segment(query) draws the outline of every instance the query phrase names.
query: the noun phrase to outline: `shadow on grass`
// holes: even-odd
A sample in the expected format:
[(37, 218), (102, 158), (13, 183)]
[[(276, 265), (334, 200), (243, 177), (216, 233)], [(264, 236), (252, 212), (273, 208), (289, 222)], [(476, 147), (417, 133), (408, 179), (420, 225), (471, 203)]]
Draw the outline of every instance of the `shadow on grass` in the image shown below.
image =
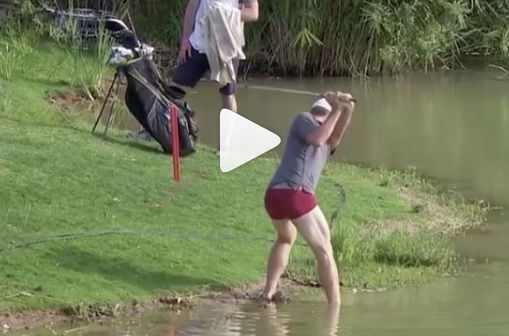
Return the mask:
[(159, 148), (147, 143), (147, 144), (140, 143), (130, 139), (126, 136), (125, 140), (122, 140), (117, 137), (113, 137), (106, 135), (103, 133), (99, 133), (96, 131), (93, 135), (102, 140), (115, 144), (119, 145), (128, 146), (135, 149), (153, 153), (165, 155), (170, 155), (166, 154), (161, 150)]
[(151, 270), (135, 264), (127, 259), (109, 256), (106, 251), (104, 255), (74, 247), (68, 246), (64, 248), (52, 248), (49, 257), (54, 259), (60, 266), (85, 274), (89, 274), (94, 273), (111, 282), (124, 283), (134, 286), (144, 290), (154, 292), (154, 291), (175, 288), (184, 288), (204, 286), (217, 287), (222, 287), (219, 283), (211, 279), (195, 277), (179, 274), (170, 273), (162, 269), (158, 271)]
[(67, 88), (73, 84), (69, 81), (60, 79), (56, 80), (37, 77), (30, 77), (22, 75), (18, 77), (22, 79), (25, 81), (32, 82), (38, 84), (44, 85), (49, 87), (62, 88)]
[(50, 123), (46, 124), (38, 122), (33, 122), (26, 120), (13, 118), (9, 116), (0, 115), (0, 119), (2, 119), (13, 123), (31, 126), (32, 127), (44, 128), (57, 129), (67, 130), (82, 134), (82, 135), (89, 134), (104, 141), (106, 141), (117, 145), (128, 146), (135, 149), (147, 152), (163, 155), (170, 155), (165, 153), (160, 149), (154, 145), (148, 144), (150, 143), (145, 144), (137, 142), (126, 137), (125, 140), (120, 139), (120, 137), (110, 136), (106, 135), (102, 132), (97, 131), (93, 133), (89, 130), (80, 127), (69, 125), (62, 125), (54, 124)]

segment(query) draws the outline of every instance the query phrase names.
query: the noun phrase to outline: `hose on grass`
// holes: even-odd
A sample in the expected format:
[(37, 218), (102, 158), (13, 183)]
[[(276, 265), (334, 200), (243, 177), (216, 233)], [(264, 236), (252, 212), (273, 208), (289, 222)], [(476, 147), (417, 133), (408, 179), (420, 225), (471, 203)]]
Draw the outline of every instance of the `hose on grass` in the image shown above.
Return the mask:
[(336, 208), (332, 214), (331, 217), (331, 228), (330, 226), (331, 231), (333, 230), (337, 222), (339, 221), (341, 213), (345, 206), (346, 202), (346, 193), (343, 186), (341, 184), (337, 183), (336, 182), (336, 186), (338, 189), (338, 203)]
[[(20, 243), (12, 243), (6, 247), (0, 247), (0, 253), (23, 249), (36, 245), (58, 241), (64, 241), (81, 239), (86, 238), (93, 238), (106, 236), (119, 235), (148, 236), (146, 235), (159, 236), (165, 236), (190, 240), (195, 239), (203, 240), (207, 241), (234, 240), (240, 241), (239, 237), (232, 235), (218, 234), (218, 237), (212, 237), (210, 234), (202, 235), (186, 233), (177, 233), (173, 231), (160, 232), (154, 231), (130, 230), (124, 229), (122, 230), (83, 231), (67, 233), (62, 233), (45, 236), (33, 240)], [(346, 194), (342, 184), (335, 184), (338, 188), (338, 204), (331, 217), (331, 232), (339, 220), (346, 201)], [(249, 241), (257, 240), (260, 241), (273, 241), (273, 237), (250, 237)], [(306, 246), (300, 243), (296, 245)]]
[[(212, 241), (217, 240), (238, 239), (238, 237), (224, 235), (216, 237), (213, 237), (209, 234), (201, 236), (201, 235), (185, 233), (177, 233), (172, 231), (164, 232), (151, 231), (133, 230), (104, 230), (102, 231), (81, 231), (68, 233), (48, 235), (34, 240), (16, 244), (12, 244), (8, 247), (4, 247), (0, 248), (0, 253), (8, 251), (24, 249), (36, 245), (58, 241), (65, 241), (106, 236), (119, 235), (131, 235), (140, 237), (143, 236), (165, 236), (190, 240), (191, 239), (195, 239)], [(248, 240), (264, 240), (269, 238), (254, 237)]]

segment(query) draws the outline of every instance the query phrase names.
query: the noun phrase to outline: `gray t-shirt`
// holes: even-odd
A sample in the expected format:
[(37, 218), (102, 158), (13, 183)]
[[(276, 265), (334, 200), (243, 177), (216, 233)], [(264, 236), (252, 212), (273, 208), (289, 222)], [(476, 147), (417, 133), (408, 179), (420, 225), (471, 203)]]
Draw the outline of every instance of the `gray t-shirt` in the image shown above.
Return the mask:
[(331, 149), (330, 145), (326, 144), (321, 146), (316, 146), (308, 143), (306, 140), (307, 135), (320, 125), (309, 112), (304, 112), (297, 115), (293, 121), (288, 134), (286, 145), (280, 165), (276, 171), (269, 185), (269, 187), (282, 183), (287, 183), (291, 188), (296, 190), (301, 186), (306, 192), (314, 193), (317, 184), (322, 170), (326, 162), (330, 155)]

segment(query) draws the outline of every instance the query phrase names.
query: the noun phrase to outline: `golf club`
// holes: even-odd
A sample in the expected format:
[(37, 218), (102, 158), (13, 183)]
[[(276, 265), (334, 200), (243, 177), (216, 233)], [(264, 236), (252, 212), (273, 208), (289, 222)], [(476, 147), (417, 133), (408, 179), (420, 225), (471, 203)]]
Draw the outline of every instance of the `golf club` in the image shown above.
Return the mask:
[[(306, 95), (317, 97), (323, 97), (323, 94), (315, 92), (309, 91), (292, 89), (275, 87), (270, 86), (252, 85), (245, 85), (244, 88), (260, 90), (273, 91), (288, 93)], [(352, 99), (351, 101), (356, 103), (356, 99)]]

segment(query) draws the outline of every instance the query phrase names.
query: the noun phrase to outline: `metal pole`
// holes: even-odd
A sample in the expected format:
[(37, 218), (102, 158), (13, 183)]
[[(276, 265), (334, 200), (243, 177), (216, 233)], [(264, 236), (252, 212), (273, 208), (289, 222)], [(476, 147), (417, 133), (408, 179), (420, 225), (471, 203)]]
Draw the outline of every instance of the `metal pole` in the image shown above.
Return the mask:
[(170, 104), (170, 127), (172, 135), (172, 153), (173, 173), (173, 177), (174, 181), (179, 182), (180, 180), (180, 161), (179, 155), (180, 147), (179, 142), (178, 119), (178, 115), (176, 106), (174, 104)]
[(114, 78), (110, 87), (108, 93), (102, 106), (101, 110), (93, 127), (92, 132), (93, 133), (94, 133), (100, 120), (105, 109), (106, 105), (113, 90), (113, 88), (117, 80), (119, 75), (117, 70), (117, 72), (115, 74)]
[(104, 135), (106, 135), (110, 125), (113, 112), (116, 101), (116, 97), (118, 94), (119, 89), (120, 85), (120, 81), (118, 84), (117, 82), (117, 86), (115, 90), (115, 97), (111, 105), (107, 121), (104, 132)]

